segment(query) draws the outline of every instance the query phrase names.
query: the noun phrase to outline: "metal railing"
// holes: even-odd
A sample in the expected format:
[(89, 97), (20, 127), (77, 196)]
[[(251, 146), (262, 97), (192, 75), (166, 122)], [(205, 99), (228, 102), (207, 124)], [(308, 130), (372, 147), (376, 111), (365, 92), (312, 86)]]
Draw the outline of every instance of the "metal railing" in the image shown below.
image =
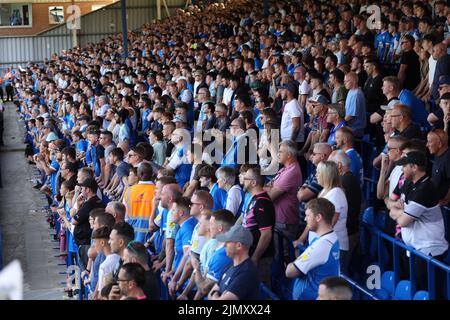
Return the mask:
[(386, 268), (386, 263), (384, 260), (385, 243), (388, 242), (392, 245), (392, 252), (394, 279), (394, 287), (399, 283), (400, 279), (401, 269), (400, 265), (401, 261), (401, 250), (404, 250), (409, 253), (408, 259), (409, 267), (409, 280), (411, 283), (411, 292), (413, 296), (416, 291), (417, 281), (415, 263), (416, 259), (421, 259), (427, 264), (427, 281), (430, 300), (436, 299), (437, 294), (436, 281), (436, 269), (440, 269), (445, 275), (445, 291), (446, 299), (450, 301), (450, 266), (430, 256), (428, 256), (420, 252), (400, 241), (386, 234), (378, 228), (363, 221), (362, 220), (361, 226), (370, 232), (372, 236), (375, 236), (377, 240), (378, 263), (382, 270)]

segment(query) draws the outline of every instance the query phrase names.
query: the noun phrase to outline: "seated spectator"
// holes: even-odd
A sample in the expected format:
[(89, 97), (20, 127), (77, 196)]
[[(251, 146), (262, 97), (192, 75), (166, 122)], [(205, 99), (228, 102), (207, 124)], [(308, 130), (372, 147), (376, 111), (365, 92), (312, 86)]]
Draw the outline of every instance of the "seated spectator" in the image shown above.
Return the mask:
[(295, 279), (292, 298), (295, 300), (313, 300), (317, 298), (320, 281), (324, 278), (332, 276), (337, 276), (339, 273), (339, 245), (338, 238), (332, 227), (332, 221), (336, 211), (333, 204), (329, 200), (322, 198), (310, 200), (306, 206), (306, 217), (307, 225), (310, 230), (316, 233), (317, 237), (311, 241), (307, 249), (293, 262), (288, 264), (286, 271), (286, 277)]
[(344, 279), (340, 277), (330, 277), (323, 279), (320, 283), (319, 287), (317, 300), (352, 300), (352, 288), (348, 282)]
[(233, 260), (233, 266), (228, 269), (224, 274), (219, 283), (215, 284), (209, 293), (208, 300), (255, 300), (259, 298), (259, 293), (260, 281), (258, 271), (248, 252), (253, 243), (252, 233), (241, 225), (234, 225), (227, 233), (218, 235), (217, 240), (225, 243), (227, 256)]

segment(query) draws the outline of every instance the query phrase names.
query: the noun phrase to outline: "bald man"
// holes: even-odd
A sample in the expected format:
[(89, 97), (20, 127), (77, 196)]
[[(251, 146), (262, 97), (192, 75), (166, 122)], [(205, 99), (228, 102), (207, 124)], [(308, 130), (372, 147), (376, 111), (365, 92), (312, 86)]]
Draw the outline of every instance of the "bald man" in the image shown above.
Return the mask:
[(362, 137), (366, 126), (366, 102), (364, 94), (358, 84), (358, 76), (355, 72), (350, 72), (345, 75), (344, 84), (347, 90), (349, 90), (345, 103), (345, 119), (354, 133), (355, 137)]
[(165, 249), (166, 253), (165, 264), (165, 269), (166, 271), (161, 274), (161, 278), (165, 284), (170, 277), (173, 273), (172, 267), (174, 256), (174, 243), (177, 231), (178, 231), (179, 227), (176, 223), (173, 222), (172, 217), (171, 209), (173, 204), (176, 200), (182, 196), (182, 191), (178, 184), (167, 184), (162, 189), (160, 202), (161, 206), (165, 209), (166, 214), (166, 219), (162, 218), (166, 222), (166, 226), (162, 226), (163, 230), (165, 227)]
[(435, 60), (437, 60), (433, 81), (432, 88), (432, 96), (435, 101), (439, 98), (439, 91), (438, 93), (439, 85), (439, 81), (440, 77), (449, 74), (450, 66), (450, 56), (447, 52), (447, 46), (443, 43), (437, 43), (433, 48), (432, 55)]
[[(330, 145), (326, 143), (316, 143), (314, 146), (313, 151), (310, 157), (310, 161), (314, 164), (314, 169), (308, 177), (297, 193), (297, 197), (301, 204), (301, 211), (304, 215), (304, 209), (303, 207), (305, 203), (313, 199), (317, 198), (318, 194), (323, 190), (322, 186), (318, 183), (315, 170), (317, 166), (320, 162), (328, 160), (328, 158), (332, 152), (332, 149)], [(304, 229), (300, 237), (294, 242), (294, 246), (296, 246), (300, 243), (304, 243), (308, 234), (309, 230)], [(301, 224), (305, 223), (302, 219)]]

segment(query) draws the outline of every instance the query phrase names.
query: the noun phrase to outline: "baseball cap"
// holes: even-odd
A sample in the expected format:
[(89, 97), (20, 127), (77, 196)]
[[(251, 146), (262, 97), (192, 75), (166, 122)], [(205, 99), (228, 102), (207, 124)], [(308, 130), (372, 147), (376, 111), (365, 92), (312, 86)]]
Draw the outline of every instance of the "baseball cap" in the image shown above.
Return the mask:
[(289, 91), (294, 95), (297, 95), (298, 91), (298, 86), (292, 81), (280, 87), (280, 89), (285, 89)]
[(234, 225), (228, 232), (216, 236), (216, 239), (221, 242), (239, 242), (243, 244), (247, 247), (250, 247), (253, 243), (253, 238), (252, 233), (241, 225)]
[(391, 100), (387, 105), (381, 105), (380, 107), (381, 109), (387, 111), (385, 110), (389, 110), (393, 109), (396, 104), (400, 104), (401, 102), (401, 101), (397, 99), (395, 99)]
[(444, 85), (450, 85), (450, 76), (448, 75), (444, 75), (439, 78), (439, 86)]
[(401, 166), (408, 164), (417, 164), (415, 165), (426, 167), (428, 163), (428, 160), (425, 154), (425, 153), (420, 152), (416, 151), (410, 151), (406, 156), (399, 159), (396, 163), (396, 165)]
[(257, 80), (255, 81), (250, 84), (250, 88), (255, 90), (256, 89), (262, 88), (263, 86), (262, 82), (259, 80)]
[(308, 102), (323, 104), (329, 104), (329, 100), (324, 96), (322, 95), (318, 95), (314, 96), (309, 99), (308, 98)]
[(98, 187), (97, 183), (94, 178), (87, 178), (84, 182), (76, 184), (79, 186), (86, 187), (90, 189), (94, 192), (96, 192)]

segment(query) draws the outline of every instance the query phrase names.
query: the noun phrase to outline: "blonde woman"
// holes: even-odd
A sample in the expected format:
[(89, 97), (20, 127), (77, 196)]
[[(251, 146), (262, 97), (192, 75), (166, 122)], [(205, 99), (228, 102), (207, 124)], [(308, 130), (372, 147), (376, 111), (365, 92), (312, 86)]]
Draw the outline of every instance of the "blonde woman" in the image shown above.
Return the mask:
[[(349, 246), (349, 242), (346, 224), (348, 207), (347, 199), (344, 191), (341, 185), (337, 164), (331, 161), (321, 161), (317, 167), (317, 172), (316, 174), (318, 182), (324, 189), (318, 195), (319, 198), (325, 198), (334, 204), (336, 210), (332, 225), (338, 237), (340, 250), (340, 258), (341, 272), (347, 273), (347, 262)], [(312, 232), (310, 232), (310, 240)]]

